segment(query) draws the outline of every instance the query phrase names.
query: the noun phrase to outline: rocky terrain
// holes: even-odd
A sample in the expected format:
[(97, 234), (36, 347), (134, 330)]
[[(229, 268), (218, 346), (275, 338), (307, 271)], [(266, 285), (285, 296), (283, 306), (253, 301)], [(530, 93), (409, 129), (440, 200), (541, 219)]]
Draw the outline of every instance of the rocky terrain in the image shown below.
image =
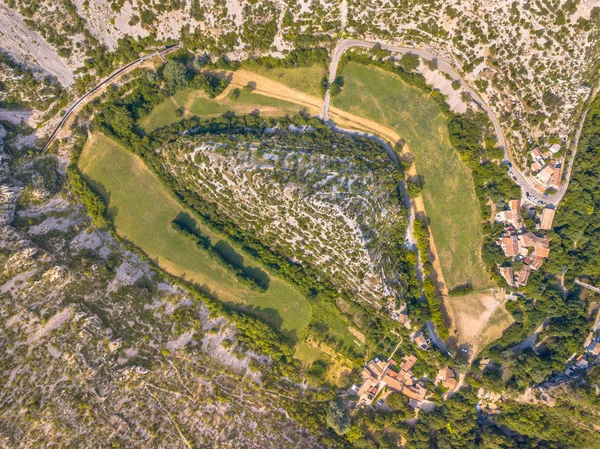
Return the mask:
[(325, 150), (312, 128), (292, 128), (286, 130), (272, 130), (262, 135), (255, 136), (205, 135), (182, 139), (164, 148), (163, 153), (172, 172), (179, 178), (193, 182), (198, 194), (212, 202), (243, 228), (255, 234), (265, 243), (299, 263), (311, 265), (329, 274), (339, 286), (372, 303), (393, 295), (396, 276), (387, 250), (398, 241), (403, 241), (406, 224), (406, 214), (399, 197), (398, 186), (400, 175), (381, 147), (370, 142), (336, 135), (334, 145)]
[[(461, 2), (454, 0), (440, 2), (408, 0), (377, 1), (366, 4), (360, 1), (276, 2), (267, 1), (201, 2), (194, 0), (170, 2), (127, 0), (66, 1), (62, 3), (4, 0), (2, 19), (7, 21), (0, 37), (0, 45), (17, 59), (42, 68), (68, 87), (75, 79), (76, 89), (83, 89), (96, 76), (103, 76), (120, 62), (129, 61), (142, 47), (163, 42), (182, 41), (190, 50), (215, 55), (226, 53), (231, 58), (242, 59), (251, 54), (267, 54), (282, 55), (293, 48), (316, 45), (332, 46), (335, 39), (340, 36), (429, 48), (454, 64), (468, 81), (478, 89), (484, 99), (501, 118), (504, 130), (516, 153), (533, 142), (552, 143), (572, 137), (583, 105), (597, 82), (595, 62), (599, 52), (600, 4), (594, 0), (546, 0), (538, 2), (484, 1)], [(143, 39), (145, 43), (137, 49), (128, 38)], [(116, 52), (108, 57), (106, 50)]]
[[(252, 352), (240, 341), (237, 329), (226, 319), (210, 312), (199, 298), (165, 279), (136, 254), (125, 249), (107, 232), (94, 229), (82, 206), (73, 201), (53, 156), (30, 156), (13, 148), (6, 150), (0, 147), (2, 162), (0, 177), (0, 344), (0, 447), (162, 447), (179, 448), (202, 447), (315, 447), (316, 441), (289, 416), (278, 399), (283, 389), (265, 372), (272, 370), (270, 359)], [(2, 141), (15, 138), (0, 126)]]

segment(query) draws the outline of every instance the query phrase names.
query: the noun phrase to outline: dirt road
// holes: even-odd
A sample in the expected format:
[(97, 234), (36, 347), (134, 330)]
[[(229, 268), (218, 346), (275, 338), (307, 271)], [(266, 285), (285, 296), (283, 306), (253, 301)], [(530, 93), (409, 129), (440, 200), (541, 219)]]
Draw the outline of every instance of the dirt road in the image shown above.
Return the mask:
[[(329, 107), (327, 113), (329, 124), (335, 131), (358, 135), (380, 141), (394, 162), (398, 163), (397, 156), (392, 149), (401, 138), (395, 131), (376, 122), (341, 110), (335, 107)], [(231, 86), (242, 87), (252, 83), (255, 87), (254, 92), (263, 95), (299, 104), (307, 108), (308, 112), (316, 115), (323, 111), (323, 101), (316, 97), (295, 90), (278, 82), (246, 70), (242, 69), (231, 74)], [(436, 282), (441, 286), (440, 290), (443, 296), (444, 307), (452, 323), (455, 323), (452, 314), (452, 310), (447, 303), (448, 293), (444, 279), (439, 257), (433, 237), (430, 235), (430, 253), (429, 257), (432, 261)], [(426, 215), (423, 199), (419, 196), (411, 201), (411, 217)], [(418, 172), (414, 163), (406, 173), (407, 177), (416, 177)], [(405, 144), (401, 153), (407, 156), (411, 156), (409, 146)], [(411, 231), (409, 237), (414, 245), (414, 238)]]
[[(453, 66), (433, 51), (429, 49), (391, 45), (380, 43), (382, 49), (398, 54), (414, 54), (426, 60), (436, 60), (439, 70), (447, 74), (460, 83), (463, 90), (468, 93), (481, 110), (487, 114), (494, 128), (499, 147), (504, 151), (506, 161), (513, 161), (511, 148), (506, 144), (506, 140), (498, 119), (494, 112), (482, 99), (477, 92), (473, 89)], [(508, 171), (512, 180), (519, 185), (524, 199), (531, 197), (538, 198), (545, 204), (556, 207), (564, 197), (569, 183), (573, 164), (581, 131), (586, 114), (583, 114), (573, 140), (571, 148), (571, 156), (565, 176), (565, 182), (558, 188), (556, 192), (547, 196), (542, 196), (536, 188), (537, 183), (530, 177), (524, 176), (520, 170), (512, 163)], [(365, 48), (371, 48), (377, 44), (376, 42), (348, 39), (340, 42), (335, 49), (332, 58), (329, 71), (329, 83), (333, 82), (336, 78), (339, 61), (344, 51), (354, 47)], [(331, 98), (328, 90), (322, 106), (321, 116), (325, 121), (329, 120)], [(592, 99), (600, 89), (600, 82), (590, 95)]]

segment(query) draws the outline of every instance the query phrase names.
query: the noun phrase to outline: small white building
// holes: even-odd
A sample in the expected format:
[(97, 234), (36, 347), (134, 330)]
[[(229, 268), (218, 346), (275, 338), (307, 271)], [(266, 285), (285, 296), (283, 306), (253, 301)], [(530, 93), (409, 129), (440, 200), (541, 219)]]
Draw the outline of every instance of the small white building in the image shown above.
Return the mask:
[(561, 150), (561, 145), (559, 144), (554, 144), (549, 147), (549, 151), (553, 154), (555, 154)]

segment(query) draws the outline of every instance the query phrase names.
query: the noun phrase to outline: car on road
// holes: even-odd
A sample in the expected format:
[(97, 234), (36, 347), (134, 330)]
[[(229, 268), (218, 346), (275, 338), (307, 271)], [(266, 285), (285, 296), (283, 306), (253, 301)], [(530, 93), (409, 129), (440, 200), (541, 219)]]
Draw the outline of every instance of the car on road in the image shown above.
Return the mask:
[(517, 181), (517, 177), (513, 175), (512, 178), (514, 181)]

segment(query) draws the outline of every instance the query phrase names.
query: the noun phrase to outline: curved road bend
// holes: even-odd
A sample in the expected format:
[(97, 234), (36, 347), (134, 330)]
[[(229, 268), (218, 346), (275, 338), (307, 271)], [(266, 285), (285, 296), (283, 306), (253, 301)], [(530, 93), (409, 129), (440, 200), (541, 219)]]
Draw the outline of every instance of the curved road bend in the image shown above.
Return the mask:
[[(459, 81), (464, 91), (470, 94), (473, 100), (488, 116), (493, 125), (499, 146), (504, 152), (506, 161), (511, 161), (512, 157), (499, 122), (495, 114), (482, 99), (479, 95), (451, 65), (432, 51), (415, 47), (407, 47), (384, 44), (380, 44), (382, 49), (399, 54), (412, 53), (424, 59), (437, 61), (438, 69), (446, 73), (456, 80)], [(329, 82), (331, 83), (335, 80), (340, 58), (344, 51), (353, 47), (370, 48), (374, 47), (377, 43), (368, 41), (348, 39), (340, 42), (335, 49), (332, 58), (329, 71)], [(554, 194), (543, 197), (543, 201), (552, 206), (557, 207), (567, 190), (577, 146), (585, 117), (585, 113), (574, 138), (572, 153), (565, 177), (565, 181)], [(542, 196), (535, 188), (534, 183), (526, 178), (513, 163), (509, 170), (511, 178), (520, 186), (524, 197), (528, 194), (538, 198)], [(329, 121), (329, 111), (331, 100), (330, 92), (327, 90), (323, 104), (321, 116), (325, 123)], [(600, 85), (594, 91), (598, 92)]]
[(134, 67), (158, 55), (163, 56), (176, 50), (182, 45), (177, 43), (177, 45), (159, 50), (144, 56), (128, 64), (114, 72), (99, 84), (80, 98), (67, 111), (55, 129), (50, 136), (41, 150), (42, 153), (47, 150), (69, 118), (78, 108), (86, 103), (90, 98), (93, 95), (99, 91), (103, 90), (117, 78)]

